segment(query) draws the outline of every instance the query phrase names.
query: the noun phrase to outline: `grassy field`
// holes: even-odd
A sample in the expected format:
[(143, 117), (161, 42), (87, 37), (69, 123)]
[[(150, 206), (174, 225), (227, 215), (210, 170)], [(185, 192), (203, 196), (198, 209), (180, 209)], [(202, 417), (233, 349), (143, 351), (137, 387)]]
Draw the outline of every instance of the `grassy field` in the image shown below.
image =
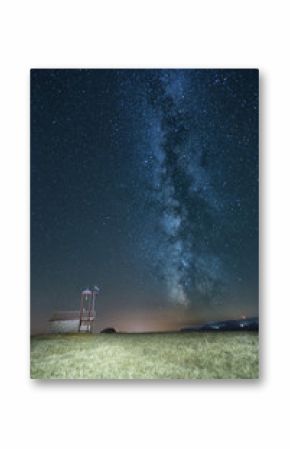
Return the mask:
[(157, 334), (99, 334), (51, 335), (32, 337), (31, 342), (31, 377), (35, 379), (234, 379), (250, 379), (257, 378), (259, 374), (258, 355), (258, 334), (253, 332), (227, 332), (223, 333), (179, 333)]

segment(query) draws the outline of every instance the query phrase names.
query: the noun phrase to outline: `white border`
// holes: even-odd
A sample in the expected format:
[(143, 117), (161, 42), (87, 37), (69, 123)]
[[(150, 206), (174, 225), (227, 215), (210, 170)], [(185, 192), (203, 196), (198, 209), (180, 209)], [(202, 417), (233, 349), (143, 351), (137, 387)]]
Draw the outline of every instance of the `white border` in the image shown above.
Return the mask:
[[(274, 447), (284, 447), (288, 440), (289, 360), (288, 336), (289, 293), (288, 280), (289, 228), (289, 146), (288, 142), (289, 126), (289, 32), (287, 2), (280, 0), (274, 3), (246, 0), (233, 2), (224, 0), (214, 1), (158, 0), (136, 1), (94, 1), (52, 0), (48, 2), (12, 0), (1, 4), (1, 63), (0, 105), (1, 117), (1, 254), (2, 304), (1, 337), (1, 404), (3, 411), (1, 440), (4, 447), (52, 448), (57, 447), (79, 448), (87, 444), (119, 448), (170, 448), (196, 446), (214, 448)], [(258, 382), (175, 382), (133, 383), (59, 382), (46, 383), (29, 380), (29, 79), (30, 67), (259, 67), (262, 83), (261, 116), (261, 277), (262, 353), (262, 379)], [(13, 323), (4, 316), (11, 303), (15, 309)]]

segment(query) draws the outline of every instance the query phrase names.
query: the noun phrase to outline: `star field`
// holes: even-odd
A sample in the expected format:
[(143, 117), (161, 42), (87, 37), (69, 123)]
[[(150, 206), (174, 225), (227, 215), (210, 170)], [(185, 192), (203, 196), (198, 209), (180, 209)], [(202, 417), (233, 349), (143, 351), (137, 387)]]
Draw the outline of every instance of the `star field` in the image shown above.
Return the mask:
[(97, 311), (100, 321), (127, 330), (143, 319), (145, 328), (149, 330), (151, 321), (157, 326), (175, 329), (184, 322), (258, 314), (258, 70), (90, 70), (32, 70), (31, 75), (31, 286), (32, 323), (43, 313), (49, 314), (54, 309), (78, 309), (80, 288), (98, 282), (102, 291)]

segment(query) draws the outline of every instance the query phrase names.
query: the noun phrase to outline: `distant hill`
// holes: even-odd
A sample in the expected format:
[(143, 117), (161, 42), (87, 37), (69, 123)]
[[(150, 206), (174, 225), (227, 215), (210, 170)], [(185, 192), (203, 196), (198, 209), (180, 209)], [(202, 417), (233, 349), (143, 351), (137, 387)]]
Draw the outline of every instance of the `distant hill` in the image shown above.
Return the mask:
[(105, 328), (100, 331), (100, 333), (115, 333), (118, 332), (114, 329), (116, 328), (109, 327), (107, 328)]
[(209, 331), (229, 331), (244, 330), (259, 331), (259, 319), (256, 317), (253, 318), (237, 320), (210, 321), (202, 325), (196, 325), (180, 329), (180, 332)]

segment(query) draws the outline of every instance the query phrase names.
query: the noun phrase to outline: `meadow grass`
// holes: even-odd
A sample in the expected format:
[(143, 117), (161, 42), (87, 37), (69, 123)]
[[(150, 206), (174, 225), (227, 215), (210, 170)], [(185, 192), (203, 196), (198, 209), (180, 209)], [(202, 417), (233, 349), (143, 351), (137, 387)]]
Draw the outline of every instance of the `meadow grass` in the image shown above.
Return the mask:
[(31, 338), (31, 378), (36, 379), (254, 379), (259, 377), (258, 342), (258, 334), (254, 332), (233, 332), (211, 333), (123, 334), (81, 334), (36, 336)]

